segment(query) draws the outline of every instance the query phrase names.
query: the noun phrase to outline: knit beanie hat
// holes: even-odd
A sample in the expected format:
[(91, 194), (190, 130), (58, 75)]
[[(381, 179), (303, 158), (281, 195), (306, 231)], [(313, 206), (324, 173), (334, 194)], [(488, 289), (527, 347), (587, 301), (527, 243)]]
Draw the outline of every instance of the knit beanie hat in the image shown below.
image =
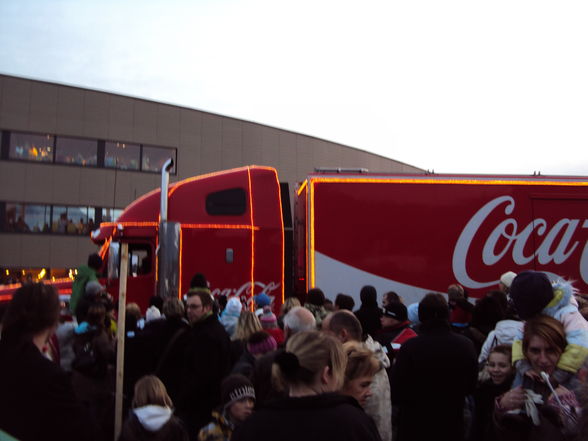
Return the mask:
[(260, 317), (260, 321), (263, 329), (271, 328), (277, 326), (277, 319), (275, 315), (271, 310), (271, 307), (268, 305), (263, 308), (263, 312), (261, 316)]
[(242, 308), (242, 304), (239, 298), (235, 296), (230, 298), (229, 299), (225, 308), (223, 312), (223, 315), (227, 315), (232, 316), (239, 317), (241, 313)]
[(397, 302), (392, 302), (387, 305), (383, 310), (383, 316), (392, 318), (402, 322), (406, 321), (408, 318), (408, 314), (406, 306), (404, 304)]
[(254, 297), (255, 304), (256, 304), (258, 308), (262, 308), (265, 306), (270, 305), (271, 301), (270, 297), (266, 294), (262, 292)]
[(553, 289), (551, 283), (545, 273), (534, 271), (524, 271), (517, 275), (512, 282), (510, 289), (510, 295), (517, 311), (521, 319), (526, 320), (541, 312), (549, 303), (554, 298)]
[(227, 408), (241, 399), (248, 398), (255, 400), (255, 391), (251, 382), (248, 378), (240, 374), (233, 374), (226, 377), (221, 384), (221, 402), (224, 408)]
[(252, 334), (248, 341), (247, 346), (247, 350), (253, 355), (260, 355), (277, 349), (277, 343), (273, 336), (264, 331), (259, 331)]
[(511, 271), (505, 272), (507, 273), (502, 274), (500, 278), (500, 282), (508, 288), (510, 288), (513, 281), (517, 274)]

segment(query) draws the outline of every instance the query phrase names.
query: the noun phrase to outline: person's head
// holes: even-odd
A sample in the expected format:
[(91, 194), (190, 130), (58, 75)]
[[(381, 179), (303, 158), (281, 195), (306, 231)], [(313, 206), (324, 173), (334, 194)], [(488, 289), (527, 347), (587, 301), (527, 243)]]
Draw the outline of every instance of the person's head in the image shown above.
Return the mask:
[(263, 293), (258, 294), (253, 297), (256, 309), (260, 309), (266, 306), (271, 305), (271, 299), (266, 293), (262, 292)]
[(95, 302), (90, 305), (86, 316), (86, 320), (89, 325), (95, 327), (102, 330), (105, 326), (106, 314), (106, 308), (102, 302)]
[(154, 306), (159, 310), (161, 311), (163, 306), (164, 300), (162, 297), (155, 295), (157, 296), (152, 296), (149, 300), (149, 306)]
[(499, 290), (507, 294), (509, 293), (511, 285), (514, 279), (517, 275), (517, 274), (511, 271), (508, 271), (500, 276), (499, 285)]
[(395, 303), (403, 303), (402, 299), (401, 298), (397, 293), (393, 291), (386, 292), (383, 297), (382, 304), (384, 308), (389, 304), (394, 302)]
[(503, 320), (505, 317), (505, 311), (496, 296), (486, 295), (475, 303), (472, 314), (471, 326), (477, 329), (486, 335), (495, 328), (497, 322)]
[(567, 344), (565, 333), (562, 323), (551, 317), (544, 315), (539, 315), (525, 322), (522, 346), (523, 346), (523, 353), (530, 364), (532, 369), (538, 374), (543, 371), (550, 375), (554, 372), (560, 357), (564, 350)]
[(278, 327), (277, 323), (277, 319), (275, 315), (271, 310), (271, 307), (268, 305), (263, 308), (263, 312), (260, 317), (260, 321), (263, 329), (271, 329), (276, 328)]
[(196, 273), (192, 278), (190, 284), (190, 288), (208, 288), (208, 283), (206, 277), (201, 273)]
[(291, 309), (297, 306), (302, 306), (299, 299), (296, 297), (287, 297), (281, 307), (281, 311), (280, 312), (281, 316), (285, 316)]
[(93, 269), (97, 272), (101, 270), (103, 262), (102, 258), (96, 253), (94, 253), (89, 255), (87, 263), (87, 266)]
[(56, 291), (52, 286), (41, 283), (26, 284), (17, 289), (13, 296), (4, 313), (2, 320), (2, 339), (18, 342), (30, 341), (37, 336), (43, 333), (50, 334), (57, 325), (59, 320), (60, 308), (60, 304), (59, 297)]
[(457, 284), (453, 284), (448, 287), (448, 292), (447, 290), (449, 302), (452, 302), (465, 297), (464, 290), (464, 289), (461, 285)]
[(437, 321), (448, 321), (449, 317), (449, 310), (447, 302), (443, 296), (443, 295), (436, 293), (428, 293), (420, 302), (418, 308), (418, 316), (419, 320), (422, 324), (431, 323)]
[(287, 341), (285, 351), (276, 356), (272, 369), (272, 374), (280, 386), (289, 389), (291, 395), (310, 395), (338, 391), (343, 385), (346, 360), (341, 343), (335, 338), (327, 334), (316, 331), (304, 331), (295, 334)]
[(361, 406), (365, 406), (367, 399), (372, 395), (371, 388), (371, 384), (373, 380), (373, 376), (379, 371), (381, 367), (379, 362), (372, 351), (364, 347), (358, 342), (348, 342), (343, 344), (343, 348), (347, 358), (347, 365), (345, 371), (345, 377), (344, 384), (341, 390), (342, 394), (351, 396), (357, 400)]
[(361, 341), (363, 332), (361, 324), (357, 317), (352, 312), (345, 310), (341, 310), (330, 314), (323, 320), (322, 327), (322, 331), (325, 332), (330, 333), (344, 343), (348, 341)]
[(236, 340), (247, 341), (252, 334), (262, 330), (262, 327), (258, 317), (257, 317), (255, 313), (249, 310), (243, 310), (240, 315), (237, 324), (236, 330), (233, 338)]
[[(229, 298), (227, 302), (223, 312), (224, 316), (239, 317), (242, 311), (242, 305), (241, 301), (238, 296), (234, 296)], [(227, 298), (223, 296), (223, 298)]]
[(308, 291), (307, 296), (306, 303), (318, 306), (324, 306), (325, 300), (325, 296), (322, 290), (318, 288), (313, 288)]
[(366, 285), (361, 288), (360, 294), (360, 298), (362, 306), (377, 306), (377, 293), (376, 288), (370, 285)]
[(284, 318), (284, 330), (286, 339), (294, 334), (299, 332), (312, 330), (316, 329), (316, 320), (313, 314), (306, 308), (300, 306), (296, 306), (289, 311)]
[(226, 416), (233, 422), (240, 423), (249, 417), (253, 411), (255, 400), (255, 391), (251, 382), (247, 377), (239, 374), (232, 374), (225, 378), (221, 384), (221, 403)]
[(98, 281), (94, 280), (87, 282), (87, 283), (85, 287), (85, 295), (89, 298), (96, 298), (100, 297), (104, 292), (105, 294), (105, 287), (101, 285)]
[(212, 312), (213, 300), (209, 293), (202, 291), (198, 291), (194, 292), (188, 292), (186, 304), (187, 314), (188, 320), (193, 324), (199, 321), (210, 314)]
[(267, 353), (277, 349), (277, 343), (273, 336), (264, 331), (257, 331), (251, 335), (247, 341), (247, 349), (250, 354), (257, 358)]
[(355, 304), (355, 302), (351, 296), (341, 293), (336, 296), (335, 303), (335, 309), (338, 310), (344, 310), (353, 311)]
[(128, 303), (126, 306), (126, 312), (127, 316), (131, 315), (138, 321), (142, 317), (140, 308), (138, 304), (136, 303)]
[(165, 386), (158, 377), (151, 375), (145, 375), (136, 382), (134, 389), (134, 393), (132, 405), (133, 408), (138, 408), (150, 405), (172, 408), (173, 404), (171, 399), (168, 394)]
[(397, 302), (389, 302), (382, 311), (382, 315), (380, 319), (383, 328), (394, 326), (400, 323), (402, 323), (408, 320), (408, 314), (406, 306), (404, 304)]
[(516, 276), (513, 280), (510, 289), (510, 296), (517, 311), (521, 319), (526, 320), (540, 313), (549, 303), (553, 298), (553, 289), (551, 283), (545, 273), (534, 271), (523, 271)]
[(176, 298), (167, 298), (164, 302), (162, 308), (162, 313), (165, 315), (166, 319), (172, 319), (183, 318), (185, 310), (183, 303), (180, 299)]
[(486, 366), (487, 371), (493, 383), (497, 385), (502, 384), (512, 376), (513, 372), (513, 368), (511, 364), (511, 358), (512, 348), (508, 345), (497, 345), (490, 350)]

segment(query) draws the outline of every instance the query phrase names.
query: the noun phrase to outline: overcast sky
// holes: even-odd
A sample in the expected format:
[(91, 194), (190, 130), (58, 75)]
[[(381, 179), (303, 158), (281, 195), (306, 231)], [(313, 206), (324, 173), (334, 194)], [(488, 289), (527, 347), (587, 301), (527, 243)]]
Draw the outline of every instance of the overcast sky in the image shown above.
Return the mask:
[(0, 72), (152, 99), (249, 120), (346, 144), (437, 172), (577, 174), (588, 174), (588, 1), (456, 0), (351, 1), (337, 0), (0, 0)]

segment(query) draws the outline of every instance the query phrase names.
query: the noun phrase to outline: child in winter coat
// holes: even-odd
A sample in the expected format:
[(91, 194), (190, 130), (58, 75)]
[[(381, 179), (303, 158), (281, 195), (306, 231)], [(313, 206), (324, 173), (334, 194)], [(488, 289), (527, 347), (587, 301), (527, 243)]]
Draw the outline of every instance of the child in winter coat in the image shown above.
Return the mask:
[[(563, 324), (566, 336), (567, 345), (557, 364), (557, 368), (551, 379), (559, 384), (566, 381), (582, 367), (588, 356), (588, 323), (579, 312), (573, 296), (573, 289), (570, 283), (560, 280), (552, 284), (544, 273), (533, 271), (524, 271), (513, 280), (510, 290), (510, 294), (515, 307), (519, 315), (523, 320), (527, 320), (539, 314), (544, 314), (554, 318)], [(529, 371), (530, 367), (523, 354), (522, 345), (522, 332), (516, 336), (513, 345), (512, 360), (520, 374)]]
[(212, 412), (213, 420), (207, 425), (201, 429), (198, 435), (198, 441), (229, 441), (236, 426), (240, 424), (252, 414), (255, 398), (255, 391), (251, 382), (245, 376), (238, 374), (232, 374), (225, 378), (221, 385), (221, 395), (222, 403), (220, 408)]
[(133, 409), (130, 416), (125, 423), (118, 441), (156, 441), (160, 440), (173, 441), (188, 441), (188, 435), (181, 421), (173, 415), (173, 405), (164, 385), (156, 376), (148, 375), (137, 381), (134, 390)]

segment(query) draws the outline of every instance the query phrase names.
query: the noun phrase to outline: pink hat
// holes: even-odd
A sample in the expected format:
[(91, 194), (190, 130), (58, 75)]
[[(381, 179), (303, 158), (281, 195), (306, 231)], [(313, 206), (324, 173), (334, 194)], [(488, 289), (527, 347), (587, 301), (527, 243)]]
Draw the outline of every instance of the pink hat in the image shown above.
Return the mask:
[(274, 350), (277, 349), (277, 343), (273, 336), (264, 331), (258, 331), (251, 336), (247, 344), (247, 350), (253, 355), (261, 355)]

